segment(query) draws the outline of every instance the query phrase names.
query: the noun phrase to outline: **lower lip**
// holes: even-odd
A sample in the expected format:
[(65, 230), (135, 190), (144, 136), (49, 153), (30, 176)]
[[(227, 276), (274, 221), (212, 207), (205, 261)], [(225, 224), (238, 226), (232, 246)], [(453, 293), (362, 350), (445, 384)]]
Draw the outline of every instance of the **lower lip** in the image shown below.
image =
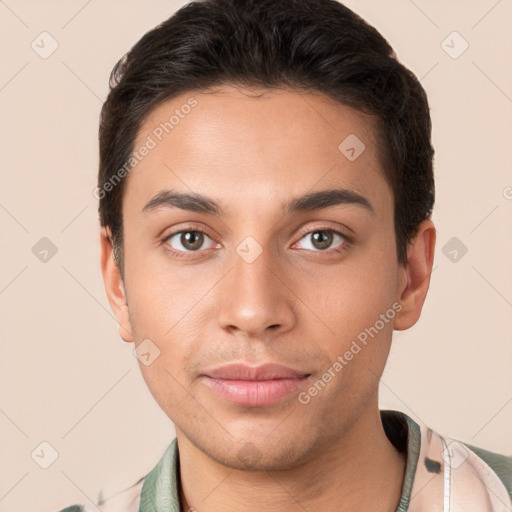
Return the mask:
[(216, 392), (226, 399), (235, 404), (249, 406), (261, 406), (270, 405), (276, 403), (285, 397), (295, 392), (304, 383), (307, 378), (306, 376), (299, 378), (288, 378), (259, 381), (236, 380), (218, 379), (205, 376), (205, 382)]

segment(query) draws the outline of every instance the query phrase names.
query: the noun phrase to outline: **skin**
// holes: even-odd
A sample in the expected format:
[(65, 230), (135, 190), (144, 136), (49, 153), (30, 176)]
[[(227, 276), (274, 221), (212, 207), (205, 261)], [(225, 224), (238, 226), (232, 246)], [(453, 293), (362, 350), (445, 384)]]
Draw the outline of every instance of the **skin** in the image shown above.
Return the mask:
[[(199, 102), (129, 174), (123, 202), (125, 281), (114, 261), (108, 229), (101, 230), (102, 270), (108, 299), (117, 318), (122, 338), (136, 347), (147, 337), (160, 349), (160, 356), (147, 366), (139, 362), (144, 379), (159, 405), (174, 423), (179, 444), (181, 497), (184, 511), (193, 506), (197, 511), (242, 510), (246, 512), (322, 510), (327, 511), (371, 510), (394, 511), (400, 499), (406, 461), (385, 436), (378, 407), (378, 386), (390, 349), (392, 331), (410, 328), (418, 321), (429, 286), (435, 245), (435, 228), (430, 218), (422, 223), (408, 250), (408, 263), (404, 267), (397, 262), (393, 216), (393, 196), (381, 166), (372, 117), (318, 94), (279, 90), (260, 90), (224, 85), (207, 92), (190, 92), (159, 105), (141, 126), (135, 146), (139, 148), (154, 129), (192, 96)], [(254, 365), (273, 361), (312, 374), (300, 392), (309, 389), (349, 347), (358, 334), (374, 324), (396, 302), (402, 309), (308, 404), (301, 404), (296, 393), (276, 404), (260, 407), (237, 406), (212, 392), (200, 375), (207, 370), (233, 361)], [(319, 210), (285, 215), (281, 205), (304, 194), (331, 188), (345, 188), (364, 196), (373, 206), (373, 213), (358, 204), (340, 204)], [(226, 215), (220, 216), (166, 207), (143, 213), (144, 206), (163, 189), (202, 194), (220, 203)], [(352, 162), (337, 148), (349, 134), (355, 134), (367, 148)], [(263, 252), (250, 264), (235, 251), (248, 235), (256, 240)], [(180, 235), (168, 238), (173, 232), (203, 228), (208, 235), (191, 251)], [(329, 246), (316, 245), (312, 235), (317, 229), (328, 236), (330, 228), (352, 238), (352, 244), (335, 235)], [(184, 253), (184, 258), (175, 257), (166, 247)]]

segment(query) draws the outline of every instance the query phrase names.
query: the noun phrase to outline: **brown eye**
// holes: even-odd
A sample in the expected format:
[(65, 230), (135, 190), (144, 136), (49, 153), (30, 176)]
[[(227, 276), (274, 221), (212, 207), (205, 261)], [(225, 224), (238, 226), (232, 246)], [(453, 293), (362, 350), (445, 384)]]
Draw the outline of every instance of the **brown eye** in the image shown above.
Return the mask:
[(333, 237), (332, 233), (324, 231), (316, 231), (311, 234), (313, 243), (315, 247), (321, 250), (326, 249), (332, 244)]
[[(302, 248), (310, 249), (317, 252), (323, 252), (327, 250), (325, 249), (335, 248), (347, 243), (348, 241), (344, 235), (334, 230), (328, 229), (317, 229), (306, 234), (301, 240), (310, 240), (310, 247), (304, 247)], [(337, 239), (341, 241), (335, 247), (331, 247), (333, 243)]]
[(198, 230), (183, 230), (175, 233), (169, 236), (166, 240), (173, 249), (179, 252), (196, 252), (202, 247), (205, 241), (205, 238), (211, 238), (203, 232)]

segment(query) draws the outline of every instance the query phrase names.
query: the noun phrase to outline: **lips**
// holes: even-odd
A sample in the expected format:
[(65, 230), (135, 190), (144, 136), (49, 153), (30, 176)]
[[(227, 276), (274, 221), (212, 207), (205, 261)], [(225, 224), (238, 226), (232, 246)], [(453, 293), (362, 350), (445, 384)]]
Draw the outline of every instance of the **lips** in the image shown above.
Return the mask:
[(255, 406), (261, 406), (274, 404), (298, 390), (299, 387), (303, 386), (310, 374), (306, 373), (275, 363), (269, 363), (254, 367), (242, 364), (230, 364), (207, 371), (204, 375), (204, 380), (211, 390), (225, 399), (238, 405)]
[(220, 367), (207, 372), (206, 373), (209, 377), (228, 380), (264, 381), (265, 380), (293, 378), (299, 378), (308, 374), (302, 373), (282, 365), (272, 363), (268, 363), (260, 366), (253, 367), (242, 364), (232, 364)]

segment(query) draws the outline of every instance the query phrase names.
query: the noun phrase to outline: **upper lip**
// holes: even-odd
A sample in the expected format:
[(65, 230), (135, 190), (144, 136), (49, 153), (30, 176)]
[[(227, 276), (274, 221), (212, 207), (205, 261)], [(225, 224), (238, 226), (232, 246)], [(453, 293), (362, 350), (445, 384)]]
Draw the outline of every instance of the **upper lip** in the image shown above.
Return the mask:
[(218, 379), (237, 380), (244, 380), (259, 381), (275, 379), (294, 378), (301, 378), (310, 374), (298, 371), (280, 364), (272, 363), (267, 363), (259, 366), (251, 366), (244, 364), (230, 364), (219, 367), (205, 373), (209, 377)]

